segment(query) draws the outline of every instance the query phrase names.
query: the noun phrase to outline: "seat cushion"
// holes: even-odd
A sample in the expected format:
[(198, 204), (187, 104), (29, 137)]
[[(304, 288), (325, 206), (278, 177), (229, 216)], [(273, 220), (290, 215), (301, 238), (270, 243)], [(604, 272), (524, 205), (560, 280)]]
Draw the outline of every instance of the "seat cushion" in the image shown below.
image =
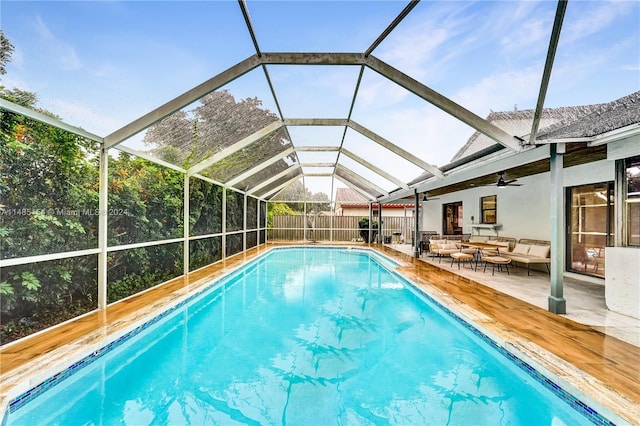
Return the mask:
[(506, 264), (511, 263), (512, 259), (500, 256), (484, 256), (486, 257), (482, 257), (482, 261), (490, 263), (501, 264)]
[(455, 259), (473, 259), (473, 255), (467, 253), (461, 252), (456, 252), (449, 255)]

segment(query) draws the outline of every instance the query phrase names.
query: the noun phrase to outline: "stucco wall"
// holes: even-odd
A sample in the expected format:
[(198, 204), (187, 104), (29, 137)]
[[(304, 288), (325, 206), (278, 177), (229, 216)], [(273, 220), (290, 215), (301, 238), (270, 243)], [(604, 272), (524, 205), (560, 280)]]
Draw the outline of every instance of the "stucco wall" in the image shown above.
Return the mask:
[[(516, 238), (525, 238), (551, 240), (551, 219), (549, 188), (551, 184), (550, 172), (539, 174), (518, 179), (516, 183), (522, 186), (513, 186), (501, 189), (491, 186), (470, 189), (440, 196), (436, 199), (428, 201), (423, 203), (424, 212), (421, 223), (421, 230), (442, 232), (442, 204), (463, 201), (463, 233), (469, 233), (487, 235), (497, 235), (489, 229), (471, 230), (471, 215), (475, 218), (475, 223), (479, 223), (480, 213), (480, 197), (497, 194), (497, 222), (503, 226), (497, 231), (498, 235)], [(604, 160), (564, 169), (563, 182), (564, 187), (603, 182), (614, 180), (615, 169), (613, 161)], [(557, 213), (564, 216), (564, 210)]]
[(635, 318), (640, 319), (640, 249), (633, 247), (606, 247), (605, 283), (605, 297), (607, 308), (615, 312), (621, 313)]
[(487, 235), (497, 235), (493, 231), (488, 229), (472, 230), (471, 216), (474, 216), (474, 223), (479, 223), (480, 215), (480, 197), (492, 195), (497, 195), (497, 222), (503, 226), (496, 231), (498, 235), (520, 238), (549, 239), (550, 231), (548, 186), (549, 173), (520, 179), (516, 182), (523, 185), (519, 187), (510, 187), (502, 189), (495, 187), (487, 187), (475, 188), (451, 194), (442, 195), (437, 199), (423, 203), (424, 212), (421, 230), (442, 232), (442, 204), (463, 201), (463, 232), (467, 233)]

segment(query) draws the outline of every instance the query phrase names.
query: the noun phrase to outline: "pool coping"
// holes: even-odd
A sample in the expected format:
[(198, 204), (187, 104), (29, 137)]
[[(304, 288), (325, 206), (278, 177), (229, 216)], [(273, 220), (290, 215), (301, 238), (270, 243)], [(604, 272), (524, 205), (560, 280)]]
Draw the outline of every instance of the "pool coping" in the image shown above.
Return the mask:
[(111, 324), (100, 328), (70, 343), (38, 357), (19, 368), (0, 376), (0, 418), (3, 424), (10, 407), (17, 407), (29, 400), (33, 392), (39, 391), (73, 373), (79, 368), (96, 360), (124, 341), (170, 314), (183, 305), (231, 279), (238, 270), (251, 265), (275, 250), (298, 248), (348, 249), (369, 254), (373, 253), (398, 265), (391, 270), (410, 285), (419, 293), (452, 315), (466, 327), (471, 327), (476, 334), (481, 333), (485, 340), (489, 339), (496, 348), (500, 348), (533, 368), (554, 384), (560, 387), (607, 419), (600, 424), (631, 424), (631, 419), (640, 418), (640, 405), (620, 394), (578, 368), (535, 344), (519, 336), (487, 316), (464, 304), (445, 292), (424, 282), (417, 282), (397, 269), (408, 264), (396, 259), (372, 247), (288, 245), (270, 247), (215, 277), (207, 276), (158, 300), (147, 306), (146, 312), (133, 312), (117, 324)]

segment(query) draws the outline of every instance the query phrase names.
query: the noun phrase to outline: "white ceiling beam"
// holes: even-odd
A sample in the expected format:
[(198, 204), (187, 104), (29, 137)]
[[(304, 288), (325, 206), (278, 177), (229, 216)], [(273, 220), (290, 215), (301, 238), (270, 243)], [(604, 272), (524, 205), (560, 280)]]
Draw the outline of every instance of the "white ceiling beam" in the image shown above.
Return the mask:
[(340, 146), (300, 146), (296, 147), (296, 152), (336, 152), (336, 153), (340, 150)]
[(515, 136), (509, 134), (503, 130), (446, 97), (373, 56), (366, 57), (366, 65), (371, 69), (430, 103), (435, 106), (458, 119), (506, 147), (516, 152), (522, 151), (521, 140)]
[(535, 111), (528, 143), (531, 145), (535, 143), (538, 131), (547, 91), (551, 75), (552, 68), (559, 41), (561, 29), (567, 5), (567, 0), (559, 0), (557, 6), (555, 18), (550, 39), (550, 41), (542, 77)]
[(318, 162), (314, 163), (300, 163), (300, 166), (303, 167), (308, 167), (312, 168), (317, 167), (334, 167), (335, 165), (335, 163), (329, 163), (331, 162), (325, 163), (321, 163)]
[(216, 185), (219, 186), (223, 187), (225, 186), (223, 183), (208, 177), (198, 174), (195, 174), (190, 176), (190, 177), (197, 178)]
[(340, 149), (343, 154), (378, 174), (379, 175), (392, 182), (404, 189), (409, 189), (408, 185), (401, 180), (372, 164), (355, 154), (344, 148)]
[(284, 124), (288, 126), (340, 126), (345, 127), (349, 125), (349, 120), (345, 119), (333, 118), (288, 118), (284, 120)]
[(444, 177), (443, 173), (436, 167), (422, 160), (416, 156), (380, 136), (363, 126), (352, 120), (349, 120), (349, 127), (368, 138), (405, 159), (437, 177), (441, 178)]
[(228, 181), (226, 184), (229, 186), (233, 186), (266, 168), (275, 163), (281, 160), (296, 151), (291, 147), (284, 151), (279, 153), (272, 157), (263, 161), (259, 164)]
[(339, 164), (336, 164), (336, 171), (339, 171), (347, 175), (362, 184), (366, 186), (379, 192), (380, 195), (385, 196), (389, 195), (388, 192), (381, 188), (377, 185), (371, 182), (367, 179), (354, 172)]
[(262, 198), (267, 198), (271, 196), (275, 195), (295, 181), (300, 179), (301, 177), (302, 176), (297, 176), (292, 178), (272, 189), (262, 195)]
[[(297, 164), (284, 170), (268, 179), (264, 181), (252, 188), (247, 191), (247, 194), (252, 194), (287, 175), (290, 172), (300, 168), (299, 164)], [(297, 177), (301, 177), (299, 174)]]
[(342, 182), (350, 188), (354, 190), (362, 195), (370, 201), (375, 201), (376, 197), (363, 189), (357, 186), (345, 179), (337, 175), (333, 176)]
[(365, 59), (364, 54), (360, 53), (324, 53), (290, 52), (271, 52), (267, 53), (263, 52), (260, 57), (261, 63), (267, 65), (273, 64), (286, 65), (364, 65)]
[(252, 70), (260, 65), (260, 61), (257, 55), (253, 55), (204, 82), (179, 96), (112, 133), (104, 138), (106, 147), (110, 147), (118, 144), (143, 130), (173, 113), (196, 101), (219, 88)]
[(192, 167), (188, 170), (188, 174), (191, 175), (200, 172), (226, 157), (265, 137), (281, 128), (284, 124), (279, 120), (274, 122), (260, 130), (233, 144), (216, 153)]
[[(387, 149), (402, 157), (426, 171), (438, 177), (443, 177), (442, 172), (436, 167), (424, 161), (380, 136), (354, 121), (345, 119), (315, 119), (292, 118), (284, 120), (284, 124), (288, 126), (348, 126)], [(407, 186), (404, 183), (402, 185)]]
[(183, 173), (187, 173), (187, 171), (183, 168), (170, 163), (153, 156), (152, 154), (145, 152), (140, 151), (121, 145), (116, 147), (112, 148), (144, 159), (149, 161), (180, 172)]
[(22, 106), (9, 101), (5, 99), (0, 98), (0, 108), (35, 120), (40, 122), (75, 134), (100, 143), (104, 143), (104, 138), (89, 132), (79, 127), (73, 126), (58, 119), (50, 116)]

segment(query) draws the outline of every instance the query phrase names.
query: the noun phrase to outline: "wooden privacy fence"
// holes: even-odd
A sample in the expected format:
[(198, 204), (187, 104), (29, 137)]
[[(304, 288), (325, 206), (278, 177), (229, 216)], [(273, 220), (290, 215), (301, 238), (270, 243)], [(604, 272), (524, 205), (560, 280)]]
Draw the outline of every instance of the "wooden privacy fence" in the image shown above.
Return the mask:
[[(268, 229), (268, 239), (273, 240), (295, 241), (300, 240), (327, 241), (352, 241), (361, 237), (358, 223), (362, 216), (348, 216), (282, 215), (273, 217), (273, 227)], [(411, 243), (415, 224), (413, 217), (400, 217), (382, 216), (382, 236), (392, 238)]]

